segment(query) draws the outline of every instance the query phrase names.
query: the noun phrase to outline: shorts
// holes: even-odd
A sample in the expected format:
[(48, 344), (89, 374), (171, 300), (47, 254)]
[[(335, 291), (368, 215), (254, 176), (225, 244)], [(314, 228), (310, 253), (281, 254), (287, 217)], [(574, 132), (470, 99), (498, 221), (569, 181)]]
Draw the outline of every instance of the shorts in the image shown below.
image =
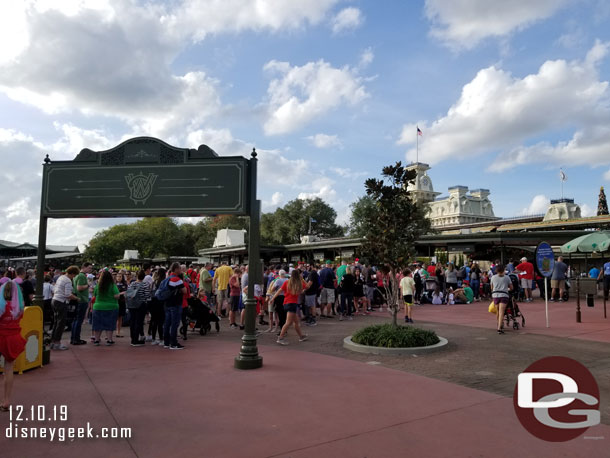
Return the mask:
[(241, 296), (230, 296), (230, 299), (231, 311), (235, 312), (239, 311), (240, 297)]
[(317, 303), (316, 302), (316, 296), (315, 294), (313, 295), (305, 295), (305, 305), (308, 307), (316, 307)]
[(551, 280), (551, 288), (555, 288), (564, 289), (565, 287), (565, 280)]
[(530, 279), (521, 278), (520, 283), (521, 281), (521, 287), (525, 289), (531, 289), (532, 287), (532, 280)]
[(228, 300), (228, 289), (223, 289), (225, 290), (217, 290), (216, 295), (217, 293), (217, 304), (221, 306), (221, 308), (224, 303), (224, 302)]
[(374, 286), (369, 286), (365, 285), (364, 290), (366, 296), (368, 300), (372, 302), (374, 300), (375, 288)]
[(507, 304), (508, 304), (509, 298), (507, 297), (494, 297), (493, 300), (494, 304), (497, 305), (502, 304), (500, 303)]
[(333, 304), (335, 301), (335, 290), (331, 288), (323, 288), (320, 295), (320, 304)]
[(298, 308), (298, 304), (294, 303), (283, 304), (285, 312), (290, 313), (295, 313), (296, 315)]
[(403, 299), (406, 305), (411, 306), (413, 303), (413, 295), (403, 295)]
[(275, 310), (275, 306), (274, 301), (271, 301), (271, 296), (268, 296), (268, 300), (267, 309), (269, 314), (272, 314)]

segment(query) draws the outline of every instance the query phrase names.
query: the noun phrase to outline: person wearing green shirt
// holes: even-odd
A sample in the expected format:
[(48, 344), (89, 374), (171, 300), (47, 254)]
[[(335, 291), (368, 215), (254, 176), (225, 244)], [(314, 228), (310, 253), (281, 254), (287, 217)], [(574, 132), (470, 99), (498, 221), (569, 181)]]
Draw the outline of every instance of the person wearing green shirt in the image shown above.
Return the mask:
[(211, 268), (212, 268), (212, 264), (208, 262), (200, 271), (199, 276), (199, 292), (201, 293), (203, 292), (207, 298), (208, 302), (211, 300), (212, 289), (213, 283), (213, 278), (210, 272)]
[(107, 340), (106, 345), (110, 346), (114, 344), (113, 337), (113, 332), (117, 324), (119, 306), (118, 299), (122, 293), (120, 293), (112, 275), (108, 270), (104, 270), (94, 290), (95, 301), (93, 305), (93, 313), (92, 326), (95, 337), (94, 345), (99, 346), (102, 331), (106, 332)]
[(76, 316), (72, 324), (70, 344), (75, 345), (82, 345), (87, 343), (86, 341), (81, 339), (81, 330), (84, 319), (88, 309), (89, 297), (89, 288), (87, 276), (91, 271), (91, 263), (86, 262), (83, 263), (79, 274), (72, 279), (74, 295), (76, 295), (78, 303), (76, 307)]
[(468, 281), (463, 281), (463, 287), (454, 291), (454, 296), (457, 303), (464, 303), (471, 304), (474, 300), (474, 292), (470, 287)]

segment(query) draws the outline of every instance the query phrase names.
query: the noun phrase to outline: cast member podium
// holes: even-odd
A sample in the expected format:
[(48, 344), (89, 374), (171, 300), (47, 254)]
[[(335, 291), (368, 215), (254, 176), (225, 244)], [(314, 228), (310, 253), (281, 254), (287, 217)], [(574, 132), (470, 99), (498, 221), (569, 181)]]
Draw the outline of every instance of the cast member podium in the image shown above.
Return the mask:
[[(23, 316), (20, 323), (22, 329), (21, 334), (26, 341), (25, 349), (15, 361), (14, 367), (14, 371), (22, 375), (23, 371), (42, 366), (43, 329), (43, 313), (41, 307), (37, 306), (30, 306), (25, 308)], [(0, 372), (3, 372), (4, 366), (4, 358), (0, 356)]]

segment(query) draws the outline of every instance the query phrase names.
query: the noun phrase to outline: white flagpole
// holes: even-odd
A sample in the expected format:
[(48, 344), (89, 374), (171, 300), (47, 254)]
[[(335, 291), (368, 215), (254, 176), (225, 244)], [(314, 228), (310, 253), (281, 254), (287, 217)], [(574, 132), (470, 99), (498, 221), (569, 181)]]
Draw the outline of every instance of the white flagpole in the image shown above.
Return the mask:
[(561, 198), (562, 202), (564, 198), (563, 186), (564, 180), (564, 175), (562, 169), (563, 168), (560, 168), (560, 172), (561, 190)]

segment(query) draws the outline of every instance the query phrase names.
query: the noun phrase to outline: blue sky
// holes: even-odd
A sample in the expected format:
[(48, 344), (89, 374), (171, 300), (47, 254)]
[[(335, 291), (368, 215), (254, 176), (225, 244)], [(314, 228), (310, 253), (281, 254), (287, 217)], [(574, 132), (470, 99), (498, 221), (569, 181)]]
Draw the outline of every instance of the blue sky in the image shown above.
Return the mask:
[[(545, 211), (549, 199), (560, 197), (559, 167), (566, 171), (565, 197), (573, 197), (587, 215), (595, 211), (599, 187), (610, 183), (610, 44), (610, 4), (602, 0), (511, 0), (348, 1), (344, 0), (239, 0), (209, 1), (65, 0), (61, 2), (30, 0), (0, 5), (0, 155), (4, 160), (0, 239), (35, 242), (37, 234), (41, 160), (47, 152), (54, 159), (71, 159), (84, 147), (104, 150), (138, 134), (158, 137), (177, 146), (195, 148), (203, 142), (222, 155), (247, 155), (254, 145), (260, 153), (259, 195), (267, 212), (297, 197), (320, 196), (338, 211), (340, 223), (349, 220), (349, 205), (364, 193), (363, 179), (378, 175), (381, 167), (398, 160), (414, 160), (415, 125), (421, 126), (419, 161), (430, 163), (435, 190), (445, 193), (449, 185), (490, 188), (495, 214), (506, 217)], [(51, 220), (48, 243), (84, 244), (98, 230), (124, 220)]]

